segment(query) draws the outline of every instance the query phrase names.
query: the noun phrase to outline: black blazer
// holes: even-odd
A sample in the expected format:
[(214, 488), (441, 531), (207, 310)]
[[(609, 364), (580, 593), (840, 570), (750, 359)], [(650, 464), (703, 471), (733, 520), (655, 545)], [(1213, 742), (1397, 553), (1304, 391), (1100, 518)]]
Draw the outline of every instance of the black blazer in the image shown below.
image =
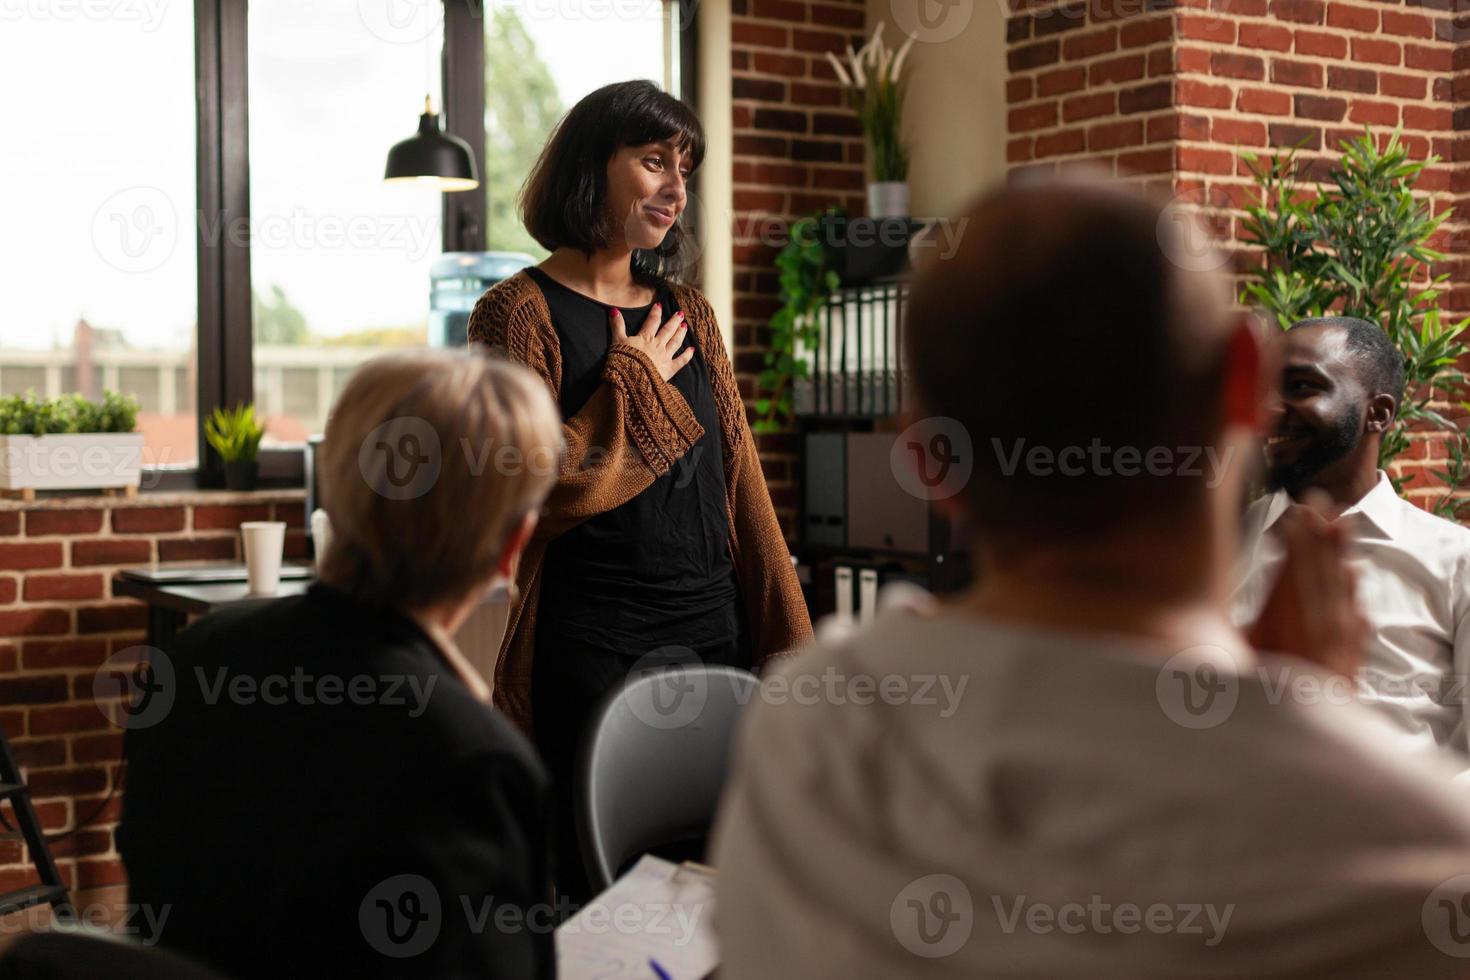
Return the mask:
[(239, 977), (313, 976), (535, 978), (554, 973), (548, 860), (549, 782), (530, 745), (500, 714), (473, 697), (417, 622), (397, 611), (370, 607), (318, 582), (302, 596), (239, 604), (202, 618), (178, 636), (153, 677), (154, 700), (138, 706), (125, 737), (127, 772), (122, 818), (116, 833), (140, 930), (161, 919), (161, 941)]

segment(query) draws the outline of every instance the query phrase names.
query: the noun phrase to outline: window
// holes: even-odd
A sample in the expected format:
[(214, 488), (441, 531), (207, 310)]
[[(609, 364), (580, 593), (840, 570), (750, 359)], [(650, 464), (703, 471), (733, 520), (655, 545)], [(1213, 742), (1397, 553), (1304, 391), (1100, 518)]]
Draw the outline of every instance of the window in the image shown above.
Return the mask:
[(97, 398), (105, 387), (135, 395), (143, 405), (137, 422), (145, 437), (145, 464), (192, 467), (197, 459), (194, 386), (180, 390), (169, 379), (194, 371), (196, 320), (194, 21), (190, 4), (79, 6), (31, 3), (23, 20), (5, 19), (0, 30), (0, 91), (5, 91), (5, 124), (0, 129), (0, 207), (8, 231), (0, 240), (5, 289), (0, 292), (0, 392), (52, 396), (76, 390)]
[(607, 83), (643, 77), (659, 82), (666, 91), (679, 92), (679, 11), (683, 5), (654, 0), (623, 0), (617, 3), (520, 0), (511, 3), (487, 5), (485, 28), (487, 249), (528, 253), (538, 260), (547, 254), (524, 230), (515, 211), (519, 189), (559, 117), (582, 97)]
[[(250, 204), (250, 246), (256, 406), (266, 423), (266, 444), (301, 442), (323, 428), (339, 376), (388, 347), (426, 344), (430, 264), (441, 252), (441, 197), (436, 191), (383, 184), (383, 171), (389, 147), (414, 133), (427, 91), (439, 110), (438, 73), (442, 35), (435, 22), (418, 25), (369, 0), (250, 0), (248, 45)], [(422, 17), (427, 5), (401, 5), (401, 12)]]

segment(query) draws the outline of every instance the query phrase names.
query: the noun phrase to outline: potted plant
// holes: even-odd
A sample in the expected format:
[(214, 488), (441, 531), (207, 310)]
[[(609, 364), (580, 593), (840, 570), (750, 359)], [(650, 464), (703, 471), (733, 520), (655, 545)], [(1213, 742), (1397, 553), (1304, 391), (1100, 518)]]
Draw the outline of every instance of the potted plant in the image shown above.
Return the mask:
[(219, 455), (223, 463), (226, 487), (231, 490), (251, 490), (255, 488), (258, 474), (258, 448), (265, 429), (257, 423), (253, 404), (240, 403), (232, 411), (216, 407), (206, 422), (205, 433), (208, 443)]
[(77, 393), (43, 399), (30, 392), (0, 399), (0, 490), (32, 500), (36, 490), (119, 489), (136, 494), (141, 478), (143, 435), (134, 431), (139, 404), (134, 398), (105, 390), (101, 402), (93, 402)]
[(885, 47), (882, 36), (885, 24), (880, 23), (869, 42), (856, 52), (848, 44), (846, 65), (829, 51), (827, 57), (858, 117), (866, 139), (872, 166), (873, 181), (867, 187), (869, 216), (873, 218), (904, 218), (909, 217), (908, 154), (901, 137), (902, 107), (905, 88), (901, 73), (916, 36), (911, 34), (896, 52)]

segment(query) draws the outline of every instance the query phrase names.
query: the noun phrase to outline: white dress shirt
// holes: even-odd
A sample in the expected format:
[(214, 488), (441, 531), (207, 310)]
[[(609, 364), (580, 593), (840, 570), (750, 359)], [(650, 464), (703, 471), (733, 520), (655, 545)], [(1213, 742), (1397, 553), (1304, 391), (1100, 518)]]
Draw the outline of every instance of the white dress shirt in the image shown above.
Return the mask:
[[(1337, 519), (1346, 529), (1351, 567), (1357, 571), (1359, 605), (1372, 627), (1366, 658), (1358, 679), (1359, 697), (1393, 722), (1399, 749), (1429, 752), (1442, 745), (1457, 754), (1460, 769), (1470, 768), (1470, 731), (1466, 725), (1466, 682), (1470, 667), (1470, 530), (1426, 512), (1398, 496), (1385, 472), (1381, 471), (1373, 489)], [(1284, 490), (1254, 501), (1245, 514), (1243, 548), (1230, 612), (1237, 625), (1246, 626), (1256, 619), (1276, 580), (1284, 552), (1279, 535), (1267, 533), (1292, 501)]]

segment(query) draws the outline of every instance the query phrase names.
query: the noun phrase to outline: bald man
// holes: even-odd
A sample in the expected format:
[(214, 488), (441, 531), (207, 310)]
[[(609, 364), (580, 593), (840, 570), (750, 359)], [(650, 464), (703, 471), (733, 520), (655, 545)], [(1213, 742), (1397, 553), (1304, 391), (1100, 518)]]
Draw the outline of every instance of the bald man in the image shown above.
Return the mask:
[(1352, 665), (1362, 650), (1339, 529), (1304, 508), (1282, 517), (1290, 548), (1279, 632), (1317, 661), (1255, 653), (1227, 615), (1250, 457), (1267, 422), (1266, 399), (1275, 377), (1222, 276), (1179, 268), (1169, 257), (1199, 257), (1158, 204), (1074, 178), (1006, 188), (976, 203), (957, 255), (927, 265), (914, 285), (906, 340), (917, 396), (930, 415), (916, 444), (953, 446), (949, 507), (972, 518), (982, 573), (970, 591), (925, 610), (891, 605), (866, 630), (817, 644), (768, 676), (745, 716), (715, 837), (723, 980), (778, 977), (1085, 978), (1466, 976), (1470, 923), (1459, 921), (1470, 858), (1470, 801), (1429, 765), (1406, 764), (1379, 745), (1383, 722), (1360, 704), (1294, 696), (1347, 678), (1322, 665)]
[[(1357, 574), (1359, 599), (1370, 628), (1367, 656), (1358, 675), (1358, 696), (1394, 724), (1393, 745), (1405, 753), (1450, 753), (1458, 770), (1470, 769), (1470, 727), (1467, 723), (1466, 677), (1470, 667), (1470, 530), (1422, 510), (1399, 497), (1386, 473), (1377, 468), (1381, 444), (1396, 415), (1404, 389), (1403, 357), (1378, 324), (1355, 318), (1331, 317), (1301, 320), (1284, 335), (1285, 354), (1275, 421), (1265, 448), (1271, 494), (1253, 503), (1244, 520), (1244, 547), (1231, 614), (1240, 625), (1257, 621), (1279, 576), (1283, 549), (1274, 528), (1282, 513), (1312, 489), (1330, 498), (1331, 512), (1349, 544), (1350, 565)], [(1257, 642), (1272, 646), (1269, 630), (1256, 630)]]

